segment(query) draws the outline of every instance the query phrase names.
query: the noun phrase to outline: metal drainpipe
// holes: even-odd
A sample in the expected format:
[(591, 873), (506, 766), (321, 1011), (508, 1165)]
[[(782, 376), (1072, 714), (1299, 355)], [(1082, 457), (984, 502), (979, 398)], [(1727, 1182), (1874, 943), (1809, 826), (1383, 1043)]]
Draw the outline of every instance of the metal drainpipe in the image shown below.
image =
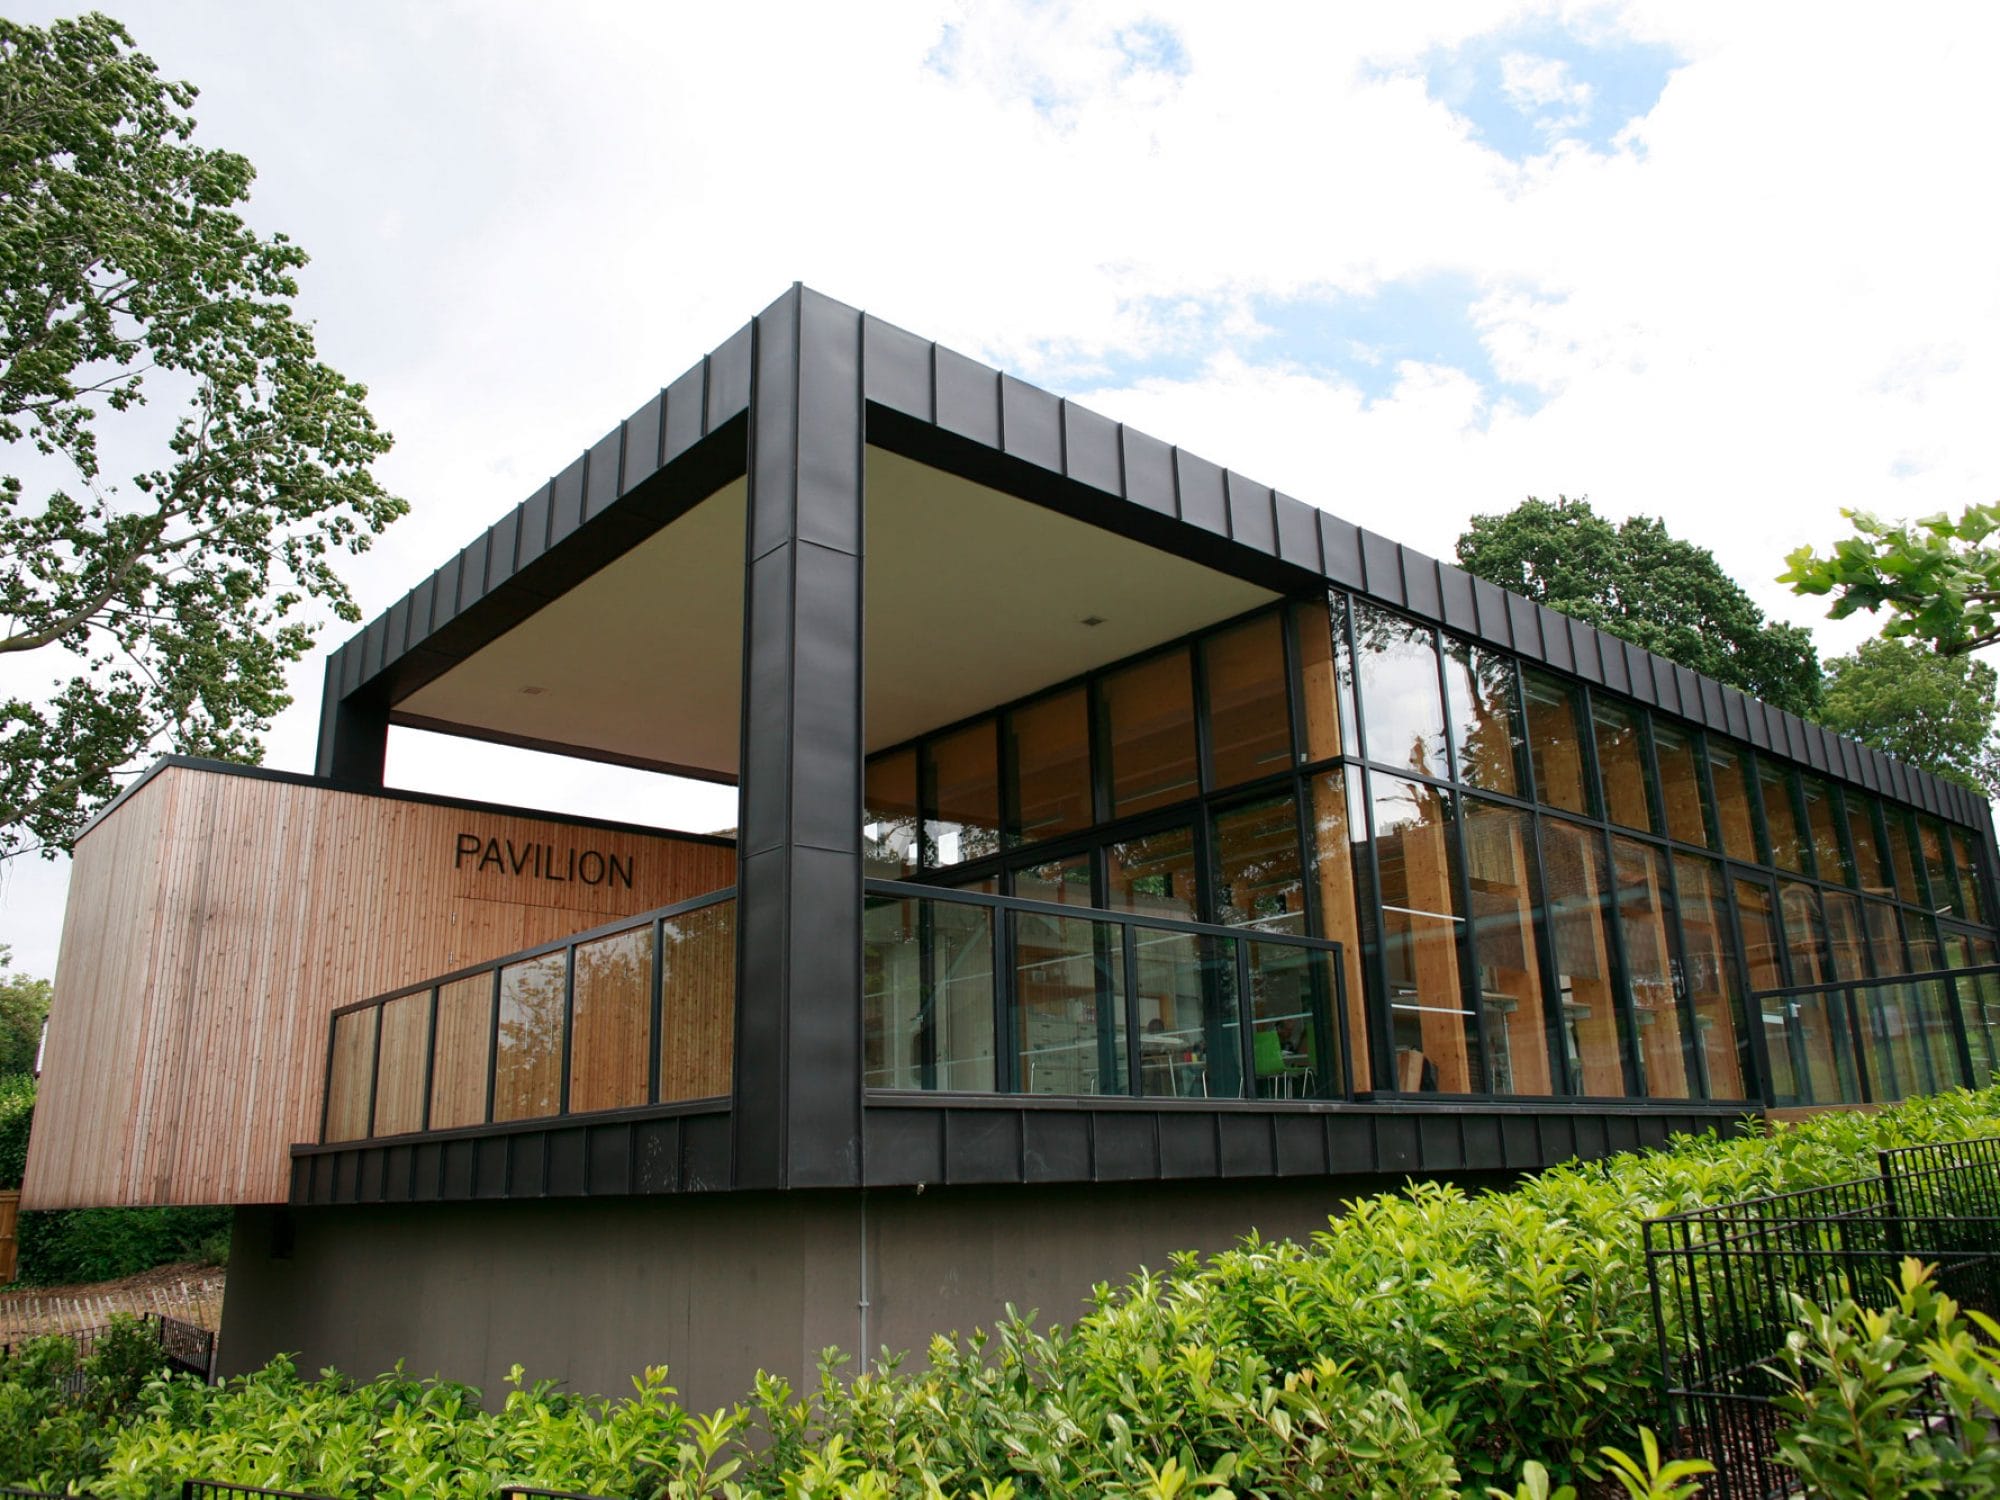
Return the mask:
[(859, 1347), (856, 1368), (858, 1372), (865, 1372), (870, 1355), (869, 1328), (870, 1313), (867, 1204), (868, 1192), (864, 1187), (860, 1193), (859, 1293), (857, 1306), (859, 1317)]

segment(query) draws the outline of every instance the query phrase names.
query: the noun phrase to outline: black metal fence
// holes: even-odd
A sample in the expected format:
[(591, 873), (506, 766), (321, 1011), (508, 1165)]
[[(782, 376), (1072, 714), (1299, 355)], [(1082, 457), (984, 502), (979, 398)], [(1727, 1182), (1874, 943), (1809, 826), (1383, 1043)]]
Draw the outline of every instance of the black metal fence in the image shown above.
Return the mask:
[[(175, 1372), (195, 1375), (207, 1382), (213, 1379), (217, 1335), (211, 1330), (157, 1313), (135, 1314), (136, 1319), (153, 1330), (160, 1343), (165, 1367)], [(70, 1378), (71, 1394), (82, 1388), (82, 1368), (112, 1325), (98, 1324), (75, 1328), (57, 1329), (36, 1337), (63, 1337), (74, 1346), (77, 1371)], [(0, 1342), (0, 1362), (9, 1358), (30, 1340), (21, 1339), (10, 1342)]]
[(331, 1497), (271, 1488), (264, 1488), (210, 1480), (189, 1479), (183, 1482), (180, 1493), (182, 1500), (221, 1500), (230, 1496), (276, 1497), (280, 1500), (335, 1500)]
[(1664, 1385), (1681, 1425), (1680, 1452), (1709, 1459), (1718, 1469), (1707, 1492), (1719, 1500), (1757, 1500), (1797, 1493), (1791, 1473), (1774, 1462), (1783, 1415), (1773, 1402), (1782, 1385), (1770, 1367), (1781, 1359), (1787, 1333), (1797, 1326), (1795, 1296), (1826, 1306), (1848, 1297), (1869, 1306), (1887, 1302), (1902, 1258), (1913, 1257), (1936, 1266), (1938, 1287), (1968, 1307), (2000, 1315), (2000, 1138), (1880, 1151), (1877, 1175), (1647, 1221), (1644, 1236)]

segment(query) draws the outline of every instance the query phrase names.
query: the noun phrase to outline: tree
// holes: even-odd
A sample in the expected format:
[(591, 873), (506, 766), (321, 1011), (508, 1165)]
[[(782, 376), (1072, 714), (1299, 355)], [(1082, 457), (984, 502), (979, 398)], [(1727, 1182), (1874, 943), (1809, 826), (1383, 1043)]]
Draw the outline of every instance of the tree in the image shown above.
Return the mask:
[(47, 1015), (51, 997), (51, 983), (47, 980), (29, 978), (11, 971), (11, 949), (0, 943), (0, 1079), (31, 1072), (39, 1047), (43, 1023)]
[(1787, 555), (1788, 570), (1778, 577), (1800, 595), (1835, 596), (1828, 617), (1840, 620), (1860, 610), (1890, 612), (1882, 633), (1885, 637), (1923, 641), (1946, 655), (1958, 655), (2000, 642), (2000, 547), (1991, 540), (2000, 528), (2000, 504), (1973, 504), (1957, 520), (1941, 513), (1911, 521), (1888, 523), (1865, 511), (1842, 510), (1857, 534), (1836, 542), (1824, 558), (1807, 545)]
[[(0, 855), (64, 849), (90, 814), (116, 791), (116, 774), (155, 748), (254, 761), (272, 716), (289, 702), (282, 671), (308, 651), (322, 614), (360, 617), (333, 564), (340, 552), (358, 552), (408, 507), (377, 484), (370, 467), (391, 445), (365, 408), (366, 391), (317, 360), (312, 332), (291, 307), (305, 254), (283, 235), (259, 236), (234, 212), (247, 198), (255, 170), (243, 156), (192, 145), (194, 87), (162, 80), (117, 21), (93, 14), (40, 29), (0, 20), (0, 434), (10, 472), (0, 478), (0, 660), (12, 659), (0, 726)], [(106, 478), (105, 446), (137, 453), (122, 487)]]
[(1635, 516), (1615, 525), (1597, 514), (1584, 497), (1547, 503), (1531, 496), (1506, 514), (1476, 516), (1457, 542), (1458, 561), (1470, 572), (1787, 710), (1810, 716), (1818, 704), (1820, 671), (1817, 654), (1806, 629), (1770, 622), (1706, 549), (1672, 537), (1658, 519)]
[(1856, 653), (1827, 662), (1820, 722), (1913, 764), (1977, 790), (1983, 796), (2000, 795), (2000, 746), (1994, 739), (1995, 710), (2000, 707), (2000, 672), (1968, 656), (1947, 656), (1901, 640), (1876, 639), (1863, 644)]

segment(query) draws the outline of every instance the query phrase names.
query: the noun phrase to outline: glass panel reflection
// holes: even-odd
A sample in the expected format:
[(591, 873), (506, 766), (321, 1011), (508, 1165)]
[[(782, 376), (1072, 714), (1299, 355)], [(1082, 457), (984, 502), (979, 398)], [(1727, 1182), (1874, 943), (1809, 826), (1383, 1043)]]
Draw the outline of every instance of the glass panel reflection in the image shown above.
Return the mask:
[[(1355, 872), (1369, 851), (1361, 817), (1360, 770), (1351, 768), (1324, 773), (1312, 779), (1313, 858), (1321, 937), (1342, 944), (1353, 1087), (1359, 1090), (1372, 1087), (1368, 1053), (1367, 997), (1361, 969), (1362, 948)], [(1350, 819), (1349, 807), (1358, 814)]]
[(1305, 929), (1304, 892), (1296, 802), (1288, 795), (1221, 812), (1214, 819), (1212, 842), (1215, 860), (1215, 922), (1231, 926), (1249, 926), (1302, 935)]
[(1786, 988), (1775, 896), (1765, 880), (1738, 879), (1735, 883), (1737, 910), (1741, 925), (1745, 962), (1752, 992), (1760, 997), (1758, 1022), (1761, 1026), (1774, 1100), (1780, 1104), (1800, 1103), (1802, 1068), (1794, 1061), (1790, 1029), (1790, 1008), (1784, 1000), (1771, 997), (1764, 992)]
[(649, 1101), (652, 1015), (654, 936), (651, 924), (577, 946), (571, 1046), (570, 1112), (641, 1106)]
[(1281, 614), (1264, 614), (1207, 638), (1201, 648), (1208, 716), (1211, 787), (1221, 789), (1285, 771), (1291, 765), (1291, 736)]
[(1550, 818), (1543, 823), (1544, 870), (1551, 941), (1554, 953), (1565, 1061), (1577, 1091), (1587, 1095), (1616, 1096), (1626, 1094), (1621, 1031), (1612, 986), (1611, 951), (1607, 928), (1610, 885), (1601, 833)]
[(1655, 719), (1653, 726), (1653, 739), (1660, 781), (1661, 802), (1667, 833), (1676, 840), (1703, 846), (1712, 845), (1705, 814), (1707, 799), (1697, 740), (1692, 733)]
[(433, 1132), (486, 1123), (488, 1075), (491, 1042), (494, 977), (490, 971), (440, 985), (433, 1054), (429, 1127)]
[(1918, 840), (1929, 885), (1932, 909), (1939, 915), (1950, 916), (1960, 915), (1960, 901), (1947, 860), (1943, 828), (1936, 819), (1920, 815), (1917, 820)]
[(1902, 942), (1895, 908), (1883, 902), (1868, 901), (1863, 903), (1864, 915), (1868, 935), (1869, 957), (1876, 975), (1891, 975), (1907, 972)]
[(664, 1102), (721, 1097), (731, 1092), (736, 984), (736, 901), (732, 898), (666, 918), (663, 922), (660, 952), (662, 996), (659, 1099)]
[(1353, 612), (1360, 704), (1369, 759), (1442, 779), (1448, 772), (1437, 646), (1433, 630), (1417, 621), (1355, 601)]
[(509, 965), (501, 970), (498, 1038), (492, 1115), (495, 1122), (546, 1117), (558, 1113), (560, 1107), (562, 1043), (568, 965), (566, 952), (556, 952)]
[(1036, 842), (1087, 828), (1093, 822), (1087, 694), (1081, 687), (1027, 704), (1008, 715), (1014, 795), (1009, 844)]
[(1982, 925), (1988, 922), (1988, 907), (1978, 848), (1972, 836), (1965, 829), (1953, 828), (1950, 834), (1965, 919)]
[(345, 1013), (333, 1019), (332, 1052), (322, 1139), (329, 1142), (363, 1139), (368, 1133), (378, 1015), (373, 1007)]
[(1352, 728), (1353, 673), (1345, 636), (1347, 609), (1345, 594), (1334, 594), (1330, 605), (1319, 598), (1295, 605), (1293, 623), (1298, 648), (1303, 699), (1301, 713), (1307, 759), (1314, 762), (1337, 756), (1354, 743)]
[(865, 773), (863, 852), (866, 875), (875, 878), (900, 879), (918, 869), (918, 819), (917, 754), (912, 748), (868, 761)]
[(1107, 848), (1107, 908), (1178, 920), (1198, 920), (1200, 913), (1193, 828), (1184, 824), (1111, 843)]
[(1593, 697), (1592, 710), (1603, 805), (1610, 820), (1623, 826), (1650, 831), (1653, 827), (1641, 721), (1636, 711), (1600, 695)]
[(1515, 797), (1523, 794), (1521, 761), (1527, 739), (1516, 703), (1514, 664), (1510, 657), (1446, 635), (1444, 639), (1444, 666), (1459, 781)]
[(1916, 846), (1911, 831), (1909, 813), (1897, 807), (1884, 805), (1881, 809), (1897, 894), (1902, 901), (1922, 906), (1927, 900), (1916, 862)]
[(1871, 977), (1869, 940), (1864, 928), (1859, 898), (1845, 892), (1825, 891), (1822, 895), (1825, 913), (1831, 963), (1831, 978), (1854, 979)]
[(431, 991), (425, 991), (383, 1004), (373, 1127), (372, 1134), (378, 1137), (416, 1132), (423, 1129), (426, 1048), (430, 1023)]
[(1483, 1093), (1485, 1076), (1474, 1015), (1466, 1006), (1459, 964), (1459, 906), (1450, 794), (1427, 785), (1370, 772), (1381, 911), (1381, 945), (1387, 974), (1396, 1088), (1408, 1092)]
[(1192, 684), (1188, 652), (1179, 650), (1153, 657), (1104, 678), (1100, 689), (1106, 728), (1113, 816), (1121, 817), (1184, 800), (1198, 793)]
[(1091, 861), (1087, 854), (1076, 854), (1017, 867), (1012, 873), (1012, 894), (1018, 898), (1066, 905), (1093, 906)]
[(1535, 859), (1533, 822), (1528, 814), (1477, 799), (1464, 801), (1467, 880), (1471, 892), (1473, 955), (1490, 1048), (1488, 1087), (1495, 1094), (1547, 1095), (1556, 1092), (1549, 1071), (1547, 1014), (1535, 933)]
[(1522, 678), (1536, 795), (1541, 803), (1584, 815), (1590, 812), (1584, 777), (1584, 762), (1577, 691), (1560, 679), (1523, 667)]
[(1624, 942), (1627, 989), (1636, 1026), (1634, 1049), (1643, 1089), (1648, 1097), (1691, 1098), (1689, 1041), (1682, 1024), (1671, 943), (1675, 920), (1673, 897), (1663, 858), (1656, 849), (1625, 838), (1613, 839), (1613, 864), (1618, 886), (1616, 903)]
[(1707, 1096), (1718, 1099), (1746, 1099), (1752, 1095), (1747, 1081), (1752, 1075), (1748, 1029), (1719, 867), (1713, 861), (1678, 853), (1674, 858), (1683, 936), (1686, 984), (1694, 1013), (1698, 1051), (1707, 1081)]
[(1750, 788), (1750, 763), (1739, 747), (1710, 739), (1708, 750), (1718, 827), (1724, 852), (1732, 859), (1754, 863), (1760, 859)]
[(1245, 944), (1250, 988), (1253, 1069), (1257, 1096), (1269, 1098), (1320, 1097), (1339, 1089), (1339, 1050), (1332, 1020), (1333, 986), (1331, 955), (1326, 952), (1248, 940)]
[(1867, 894), (1891, 897), (1895, 895), (1887, 862), (1873, 817), (1872, 800), (1858, 790), (1849, 789), (1844, 797), (1851, 846), (1861, 887)]
[(1800, 782), (1806, 813), (1806, 828), (1812, 844), (1818, 877), (1829, 883), (1853, 883), (1853, 874), (1846, 856), (1835, 808), (1835, 795), (1831, 786), (1821, 778), (1805, 775)]
[(1776, 763), (1760, 758), (1757, 762), (1757, 775), (1761, 793), (1763, 814), (1773, 863), (1784, 869), (1803, 872), (1808, 870), (1806, 848), (1793, 798), (1793, 778), (1791, 773)]
[(871, 1088), (991, 1092), (995, 1091), (993, 918), (991, 908), (941, 901), (869, 898), (863, 914), (864, 1084)]
[(1015, 1062), (1022, 1092), (1033, 1094), (1090, 1095), (1126, 1092), (1126, 1016), (1123, 987), (1124, 967), (1119, 927), (1085, 919), (1014, 911), (1009, 917), (1014, 936)]
[(930, 815), (925, 824), (924, 863), (930, 868), (982, 859), (1000, 849), (1000, 816), (997, 730), (993, 719), (985, 719), (968, 727), (925, 743), (925, 780)]
[(1141, 929), (1134, 933), (1140, 1053), (1140, 1091), (1148, 1096), (1233, 1098), (1241, 1096), (1241, 1044), (1236, 991), (1235, 943), (1206, 936)]

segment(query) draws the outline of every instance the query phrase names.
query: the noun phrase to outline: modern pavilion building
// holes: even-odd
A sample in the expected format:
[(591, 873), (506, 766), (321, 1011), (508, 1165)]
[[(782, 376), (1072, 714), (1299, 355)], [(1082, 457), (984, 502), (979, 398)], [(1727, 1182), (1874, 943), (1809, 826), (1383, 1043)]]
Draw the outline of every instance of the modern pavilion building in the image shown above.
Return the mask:
[[(329, 659), (315, 776), (167, 759), (124, 793), (78, 843), (24, 1206), (215, 1203), (237, 1206), (222, 1358), (240, 1370), (284, 1349), (364, 1375), (395, 1361), (493, 1385), (512, 1362), (598, 1390), (663, 1361), (698, 1404), (736, 1396), (759, 1365), (797, 1376), (824, 1346), (907, 1348), (1017, 1305), (1068, 1318), (1094, 1280), (1247, 1232), (1309, 1232), (1349, 1193), (1425, 1174), (1477, 1180), (1792, 1108), (1873, 1102), (1990, 1077), (1996, 953), (1989, 809), (1976, 796), (1293, 499), (802, 288), (792, 289), (358, 633)], [(735, 784), (739, 826), (725, 839), (551, 815), (383, 788), (385, 742), (399, 724)]]

